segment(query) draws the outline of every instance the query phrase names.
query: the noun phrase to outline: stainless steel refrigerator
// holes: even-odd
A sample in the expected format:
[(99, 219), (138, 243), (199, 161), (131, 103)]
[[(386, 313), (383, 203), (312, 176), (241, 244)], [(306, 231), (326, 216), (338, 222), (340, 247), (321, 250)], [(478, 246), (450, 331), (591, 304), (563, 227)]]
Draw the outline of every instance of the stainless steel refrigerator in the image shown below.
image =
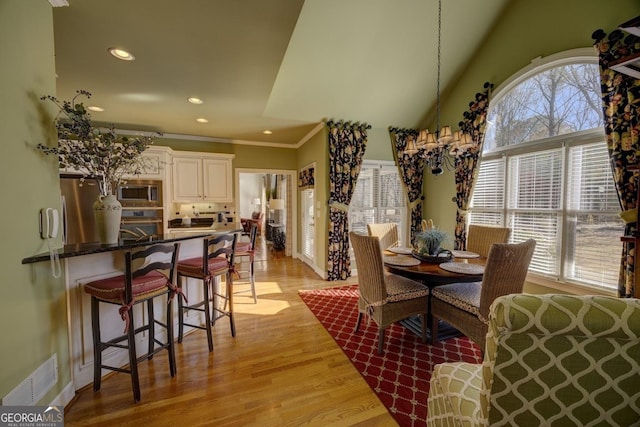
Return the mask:
[(97, 199), (100, 193), (97, 183), (93, 180), (87, 180), (83, 183), (78, 176), (70, 175), (61, 175), (60, 180), (62, 201), (63, 223), (63, 240), (64, 244), (74, 244), (81, 243), (98, 242), (99, 238), (95, 223), (93, 208), (93, 204)]

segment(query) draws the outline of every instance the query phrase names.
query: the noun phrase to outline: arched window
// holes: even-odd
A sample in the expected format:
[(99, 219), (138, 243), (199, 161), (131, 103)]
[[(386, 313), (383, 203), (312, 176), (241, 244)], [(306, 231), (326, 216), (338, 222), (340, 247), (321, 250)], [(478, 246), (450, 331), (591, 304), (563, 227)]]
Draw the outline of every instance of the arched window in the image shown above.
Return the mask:
[(613, 181), (604, 136), (597, 58), (594, 53), (590, 56), (556, 57), (528, 68), (497, 89), (488, 111), (488, 125), (478, 178), (471, 204), (470, 223), (508, 226), (512, 228), (511, 240), (521, 241), (531, 237), (538, 242), (530, 268), (531, 275), (557, 282), (591, 286), (614, 292), (618, 286), (620, 241), (625, 227), (618, 215), (620, 208)]

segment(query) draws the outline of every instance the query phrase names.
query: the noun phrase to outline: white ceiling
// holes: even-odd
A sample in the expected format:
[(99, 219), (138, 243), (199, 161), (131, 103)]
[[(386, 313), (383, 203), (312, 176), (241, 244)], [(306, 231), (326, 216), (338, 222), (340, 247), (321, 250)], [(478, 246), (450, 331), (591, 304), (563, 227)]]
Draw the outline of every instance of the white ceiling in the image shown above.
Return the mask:
[[(342, 119), (369, 122), (373, 127), (385, 129), (389, 126), (416, 127), (435, 102), (437, 61), (437, 0), (69, 0), (70, 7), (54, 8), (54, 24), (58, 99), (70, 99), (77, 89), (89, 90), (94, 96), (84, 104), (105, 107), (105, 112), (91, 114), (96, 122), (113, 123), (120, 129), (160, 131), (164, 133), (206, 137), (216, 140), (290, 145), (298, 143), (324, 119)], [(441, 91), (449, 82), (449, 77), (465, 65), (509, 0), (442, 0)], [(130, 62), (116, 60), (106, 51), (111, 46), (131, 51), (137, 60)], [(194, 95), (204, 100), (202, 105), (190, 105), (185, 99)], [(195, 123), (197, 117), (208, 118), (208, 124)], [(273, 135), (263, 135), (265, 129), (273, 130)]]

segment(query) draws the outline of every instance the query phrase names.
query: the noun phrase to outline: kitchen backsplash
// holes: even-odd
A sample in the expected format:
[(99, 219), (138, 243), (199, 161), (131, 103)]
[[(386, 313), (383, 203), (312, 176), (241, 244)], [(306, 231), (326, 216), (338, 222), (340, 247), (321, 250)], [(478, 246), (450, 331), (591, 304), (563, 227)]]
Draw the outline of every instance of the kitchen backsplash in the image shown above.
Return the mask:
[(199, 203), (187, 204), (173, 203), (173, 208), (169, 219), (173, 219), (182, 218), (186, 216), (193, 218), (213, 218), (216, 223), (222, 218), (223, 221), (227, 221), (228, 216), (235, 219), (235, 206), (228, 203)]

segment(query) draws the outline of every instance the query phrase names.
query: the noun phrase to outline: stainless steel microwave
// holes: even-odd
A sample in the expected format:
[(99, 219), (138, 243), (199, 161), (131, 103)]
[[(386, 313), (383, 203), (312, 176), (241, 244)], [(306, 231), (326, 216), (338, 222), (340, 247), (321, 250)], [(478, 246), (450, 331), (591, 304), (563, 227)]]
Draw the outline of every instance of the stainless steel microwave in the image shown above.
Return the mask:
[(118, 199), (124, 207), (162, 207), (162, 181), (148, 180), (130, 180), (118, 186), (117, 191)]

